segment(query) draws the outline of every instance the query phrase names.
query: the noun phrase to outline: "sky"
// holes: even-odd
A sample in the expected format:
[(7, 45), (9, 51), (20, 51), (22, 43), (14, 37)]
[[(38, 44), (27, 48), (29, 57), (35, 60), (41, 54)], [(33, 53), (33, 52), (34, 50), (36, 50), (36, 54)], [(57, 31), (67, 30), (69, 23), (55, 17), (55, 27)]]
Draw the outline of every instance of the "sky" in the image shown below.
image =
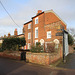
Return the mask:
[(8, 12), (9, 13), (16, 23), (16, 24), (14, 23), (6, 12), (1, 5), (0, 3), (0, 36), (2, 36), (6, 35), (10, 32), (11, 35), (14, 35), (14, 31), (16, 27), (18, 31), (18, 34), (21, 34), (22, 32), (23, 24), (26, 22), (30, 21), (32, 17), (36, 15), (37, 11), (40, 10), (44, 11), (53, 9), (54, 12), (67, 24), (67, 28), (75, 28), (75, 0), (0, 0)]

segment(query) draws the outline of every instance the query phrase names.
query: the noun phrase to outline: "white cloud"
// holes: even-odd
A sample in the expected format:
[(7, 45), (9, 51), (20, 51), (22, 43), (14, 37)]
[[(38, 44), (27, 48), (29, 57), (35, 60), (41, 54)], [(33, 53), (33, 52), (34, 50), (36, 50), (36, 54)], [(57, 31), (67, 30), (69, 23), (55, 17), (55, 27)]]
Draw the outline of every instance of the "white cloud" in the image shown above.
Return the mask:
[[(22, 27), (25, 21), (26, 22), (32, 19), (30, 18), (33, 17), (35, 14), (36, 16), (37, 10), (43, 10), (44, 11), (53, 9), (59, 16), (61, 18), (69, 25), (67, 26), (73, 26), (74, 28), (75, 22), (74, 23), (75, 17), (75, 8), (74, 10), (75, 4), (75, 0), (31, 0), (27, 2), (29, 3), (21, 4), (19, 1), (19, 0), (18, 1), (18, 2), (13, 3), (13, 0), (2, 0), (2, 1), (10, 14), (14, 20), (19, 26), (20, 24), (20, 27)], [(14, 26), (13, 30), (12, 28), (11, 31), (12, 32), (15, 27), (17, 27), (12, 21), (5, 11), (1, 8), (3, 7), (0, 7), (0, 11), (3, 11), (1, 12), (0, 13), (1, 17), (0, 18), (0, 27), (1, 25), (4, 26), (9, 26), (13, 27)]]

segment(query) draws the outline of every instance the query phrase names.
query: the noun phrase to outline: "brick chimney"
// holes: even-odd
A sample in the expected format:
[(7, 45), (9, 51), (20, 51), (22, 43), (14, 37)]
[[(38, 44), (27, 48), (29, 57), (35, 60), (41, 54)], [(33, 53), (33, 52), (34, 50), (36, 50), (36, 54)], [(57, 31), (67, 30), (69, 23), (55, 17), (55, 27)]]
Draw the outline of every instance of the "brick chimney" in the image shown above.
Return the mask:
[(42, 10), (38, 10), (37, 15), (43, 12), (42, 11)]
[(9, 32), (8, 35), (9, 38), (11, 36)]
[(14, 34), (15, 36), (18, 35), (17, 29), (15, 29)]

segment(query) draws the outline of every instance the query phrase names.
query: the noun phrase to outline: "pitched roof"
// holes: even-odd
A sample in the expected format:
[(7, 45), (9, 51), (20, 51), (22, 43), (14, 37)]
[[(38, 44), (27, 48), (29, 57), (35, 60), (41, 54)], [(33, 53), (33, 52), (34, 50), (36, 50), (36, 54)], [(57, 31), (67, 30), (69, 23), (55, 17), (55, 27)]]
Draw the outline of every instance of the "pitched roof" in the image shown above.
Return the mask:
[(37, 16), (32, 17), (32, 19), (42, 14), (43, 13), (45, 12), (43, 12), (36, 15)]
[[(54, 14), (60, 21), (66, 25), (67, 25), (56, 13), (52, 10), (46, 10), (48, 11), (43, 11), (43, 12), (36, 15), (37, 16), (32, 17), (32, 19), (44, 13), (49, 13), (50, 12)], [(23, 24), (25, 25), (31, 22), (33, 22), (31, 21), (33, 20), (29, 21)]]
[(31, 22), (33, 22), (31, 21), (33, 20), (29, 21), (23, 24), (25, 25)]

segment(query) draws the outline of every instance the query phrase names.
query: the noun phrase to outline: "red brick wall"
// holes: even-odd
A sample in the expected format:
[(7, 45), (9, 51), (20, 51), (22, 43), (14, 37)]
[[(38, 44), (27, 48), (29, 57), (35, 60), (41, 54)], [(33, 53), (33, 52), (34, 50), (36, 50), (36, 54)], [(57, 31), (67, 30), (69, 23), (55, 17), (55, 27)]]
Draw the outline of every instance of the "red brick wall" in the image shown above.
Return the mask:
[[(45, 65), (49, 65), (54, 62), (62, 58), (62, 48), (59, 52), (58, 50), (58, 53), (35, 53), (27, 52), (26, 55), (26, 60), (27, 60), (32, 63), (40, 64)], [(16, 51), (16, 52), (9, 53), (7, 52), (0, 52), (0, 57), (3, 57), (13, 59), (20, 60), (21, 58), (20, 54), (21, 56), (21, 52)]]
[[(38, 24), (35, 24), (35, 18), (37, 17), (33, 18), (33, 44), (35, 40), (36, 40), (40, 41), (41, 37), (43, 40), (45, 36), (44, 33), (44, 14), (42, 14), (38, 16)], [(38, 38), (35, 38), (35, 28), (38, 27)]]
[[(27, 44), (26, 45), (28, 48), (28, 43), (31, 43), (32, 39), (32, 33), (31, 34), (31, 39), (28, 39), (28, 33), (31, 32), (32, 32), (32, 27), (32, 22), (27, 23), (25, 26), (24, 24), (25, 34), (25, 39)], [(28, 29), (28, 24), (31, 23), (31, 29)]]
[[(34, 44), (35, 42), (35, 40), (41, 41), (39, 40), (44, 39), (45, 42), (49, 42), (54, 40), (55, 39), (61, 39), (62, 41), (62, 36), (56, 36), (56, 33), (58, 32), (62, 32), (60, 31), (56, 31), (58, 30), (56, 29), (61, 29), (61, 25), (62, 27), (63, 25), (66, 30), (66, 26), (54, 13), (50, 12), (45, 12), (41, 14), (40, 15), (33, 18), (32, 21), (33, 27), (31, 28), (34, 28), (29, 30), (28, 29), (28, 24), (25, 25), (25, 34), (26, 42), (29, 43), (32, 41)], [(34, 37), (30, 39), (32, 40), (28, 40), (28, 32), (32, 32), (33, 29), (33, 34), (34, 35), (30, 37)], [(47, 31), (51, 31), (51, 34), (53, 36), (49, 39), (47, 39)], [(35, 28), (38, 27), (38, 38), (35, 38)], [(38, 24), (35, 24), (35, 18), (38, 17)], [(31, 35), (32, 35), (32, 34), (31, 33)]]

